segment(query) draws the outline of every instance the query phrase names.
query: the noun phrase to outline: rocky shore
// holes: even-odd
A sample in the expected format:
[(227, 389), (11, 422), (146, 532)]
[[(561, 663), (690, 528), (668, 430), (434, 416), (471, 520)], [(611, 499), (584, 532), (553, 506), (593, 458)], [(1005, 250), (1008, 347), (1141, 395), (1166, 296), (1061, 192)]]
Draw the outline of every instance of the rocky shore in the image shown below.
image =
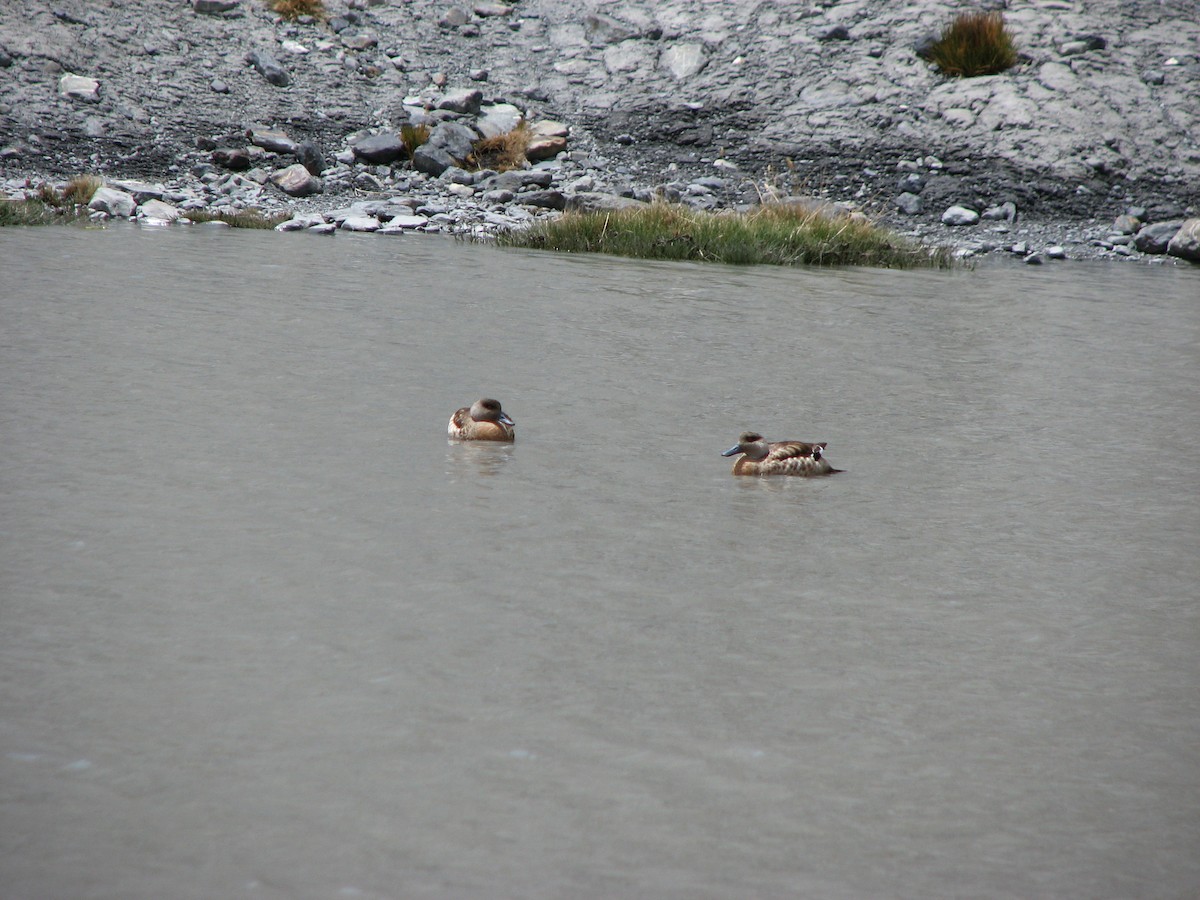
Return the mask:
[[(0, 193), (18, 197), (40, 182), (94, 172), (109, 182), (91, 203), (95, 217), (130, 216), (159, 225), (194, 210), (290, 213), (283, 229), (489, 234), (572, 208), (610, 208), (663, 198), (703, 209), (737, 208), (772, 197), (806, 195), (845, 205), (925, 242), (954, 245), (962, 255), (1005, 252), (1034, 263), (1057, 258), (1200, 258), (1200, 29), (1193, 0), (984, 0), (983, 8), (1003, 10), (1023, 58), (1003, 75), (968, 79), (941, 77), (915, 50), (962, 9), (957, 3), (830, 0), (784, 5), (751, 0), (631, 2), (527, 0), (467, 4), (426, 0), (327, 0), (328, 20), (283, 21), (260, 0), (7, 0), (0, 18)], [(531, 168), (507, 173), (463, 165), (472, 141), (509, 130), (522, 120), (532, 127)], [(403, 126), (426, 125), (431, 140), (410, 157), (404, 145)]]

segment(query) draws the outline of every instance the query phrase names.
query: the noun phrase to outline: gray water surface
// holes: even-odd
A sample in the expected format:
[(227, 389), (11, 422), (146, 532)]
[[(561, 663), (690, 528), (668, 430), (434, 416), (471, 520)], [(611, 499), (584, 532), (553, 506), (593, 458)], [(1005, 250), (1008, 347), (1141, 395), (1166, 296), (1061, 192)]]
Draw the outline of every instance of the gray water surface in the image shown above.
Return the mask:
[[(942, 273), (780, 270), (542, 255), (415, 237), (287, 235), (118, 227), (0, 231), (0, 895), (16, 898), (1190, 898), (1200, 895), (1200, 399), (1200, 269), (1069, 263)], [(824, 440), (841, 475), (823, 479), (734, 479), (720, 453), (748, 428), (778, 439)], [(449, 413), (483, 395), (498, 396), (519, 425), (516, 445), (450, 445), (444, 434)]]

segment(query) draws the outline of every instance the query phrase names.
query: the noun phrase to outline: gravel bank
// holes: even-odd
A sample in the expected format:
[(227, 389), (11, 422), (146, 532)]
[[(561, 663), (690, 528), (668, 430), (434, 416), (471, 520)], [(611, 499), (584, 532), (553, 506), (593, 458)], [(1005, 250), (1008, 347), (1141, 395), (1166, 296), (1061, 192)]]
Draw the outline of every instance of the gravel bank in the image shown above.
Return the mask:
[[(283, 23), (258, 0), (57, 0), (8, 0), (0, 20), (0, 168), (10, 193), (23, 182), (87, 172), (163, 186), (167, 202), (288, 209), (307, 216), (347, 210), (353, 201), (392, 199), (441, 230), (487, 231), (561, 209), (557, 196), (522, 204), (523, 193), (546, 192), (641, 199), (667, 195), (710, 209), (756, 201), (761, 191), (817, 195), (854, 206), (906, 233), (973, 252), (1023, 250), (1022, 257), (1060, 246), (1067, 257), (1142, 256), (1134, 239), (1139, 225), (1194, 218), (1200, 205), (1200, 24), (1193, 0), (1043, 0), (983, 5), (1004, 10), (1024, 61), (1003, 76), (954, 80), (937, 75), (913, 50), (961, 8), (955, 3), (848, 0), (794, 4), (527, 0), (456, 6), (424, 0), (328, 0), (331, 22)], [(550, 184), (519, 184), (510, 199), (485, 179), (370, 162), (352, 148), (370, 134), (392, 133), (414, 118), (471, 125), (501, 106), (567, 127), (567, 149), (542, 164)], [(256, 145), (247, 136), (273, 130), (319, 154), (320, 190), (302, 197), (276, 187), (269, 177), (298, 162), (294, 148)], [(214, 149), (250, 149), (247, 174), (234, 174), (214, 158)], [(439, 108), (447, 97), (478, 90), (481, 109)], [(984, 216), (959, 226), (942, 223), (953, 205)], [(1123, 229), (1115, 221), (1129, 211), (1139, 220)]]

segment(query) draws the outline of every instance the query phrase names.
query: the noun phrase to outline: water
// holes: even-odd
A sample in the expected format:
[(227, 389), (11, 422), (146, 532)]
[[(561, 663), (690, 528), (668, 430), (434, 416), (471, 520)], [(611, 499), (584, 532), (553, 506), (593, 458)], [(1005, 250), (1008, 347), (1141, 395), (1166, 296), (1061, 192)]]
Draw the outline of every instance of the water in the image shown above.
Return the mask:
[[(4, 453), (0, 461), (0, 880), (5, 898), (1195, 897), (1200, 891), (1200, 635), (1198, 621), (1200, 269), (1070, 263), (943, 273), (745, 269), (540, 255), (426, 239), (118, 229), (0, 230), (0, 362)], [(733, 479), (719, 453), (747, 428), (777, 439), (825, 440), (842, 475), (824, 479)], [(450, 411), (483, 395), (498, 396), (519, 424), (515, 446), (447, 444)]]

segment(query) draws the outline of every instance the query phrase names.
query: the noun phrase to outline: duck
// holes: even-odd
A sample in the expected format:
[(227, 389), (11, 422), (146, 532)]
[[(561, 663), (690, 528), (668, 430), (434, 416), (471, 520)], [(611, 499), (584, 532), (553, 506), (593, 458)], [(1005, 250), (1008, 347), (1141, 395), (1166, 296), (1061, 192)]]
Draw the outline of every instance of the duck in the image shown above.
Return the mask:
[(469, 407), (463, 407), (454, 412), (449, 421), (448, 428), (448, 436), (452, 439), (509, 442), (515, 442), (515, 421), (503, 411), (500, 401), (489, 398), (483, 398), (476, 401)]
[(758, 432), (744, 432), (739, 436), (738, 443), (720, 455), (727, 457), (743, 454), (733, 465), (732, 475), (787, 475), (807, 477), (832, 474), (842, 471), (832, 467), (824, 455), (827, 442), (812, 443), (793, 440), (774, 442), (768, 442)]

